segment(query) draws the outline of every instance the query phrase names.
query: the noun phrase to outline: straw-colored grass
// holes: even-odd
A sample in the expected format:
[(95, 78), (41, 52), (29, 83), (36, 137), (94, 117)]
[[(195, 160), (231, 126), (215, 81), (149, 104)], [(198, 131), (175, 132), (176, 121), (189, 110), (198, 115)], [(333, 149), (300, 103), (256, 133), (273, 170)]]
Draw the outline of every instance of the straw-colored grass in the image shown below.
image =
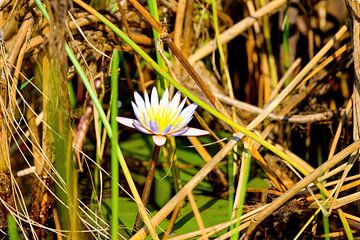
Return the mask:
[[(291, 3), (285, 0), (228, 1), (195, 1), (191, 0), (149, 1), (128, 0), (84, 1), (6, 1), (0, 1), (1, 78), (0, 86), (0, 234), (15, 239), (191, 239), (261, 239), (265, 238), (288, 239), (345, 237), (352, 240), (359, 232), (359, 193), (354, 191), (360, 184), (357, 166), (360, 145), (359, 48), (359, 3), (353, 0), (341, 1)], [(131, 103), (135, 92), (149, 92), (154, 85), (161, 95), (167, 87), (171, 96), (180, 91), (188, 104), (195, 103), (198, 107), (189, 125), (207, 130), (210, 135), (184, 138), (168, 136), (166, 144), (160, 147), (154, 144), (149, 136), (117, 125), (116, 116), (135, 117)]]

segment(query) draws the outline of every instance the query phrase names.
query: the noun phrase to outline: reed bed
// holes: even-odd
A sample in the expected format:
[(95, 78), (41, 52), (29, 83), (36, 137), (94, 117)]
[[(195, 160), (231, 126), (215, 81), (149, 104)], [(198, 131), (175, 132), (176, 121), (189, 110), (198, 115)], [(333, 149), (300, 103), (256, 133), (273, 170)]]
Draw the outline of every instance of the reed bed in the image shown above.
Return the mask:
[(313, 239), (354, 239), (360, 234), (359, 193), (360, 103), (359, 24), (360, 4), (353, 0), (307, 1), (263, 0), (235, 1), (167, 0), (46, 1), (0, 0), (1, 77), (0, 93), (0, 236), (5, 239)]

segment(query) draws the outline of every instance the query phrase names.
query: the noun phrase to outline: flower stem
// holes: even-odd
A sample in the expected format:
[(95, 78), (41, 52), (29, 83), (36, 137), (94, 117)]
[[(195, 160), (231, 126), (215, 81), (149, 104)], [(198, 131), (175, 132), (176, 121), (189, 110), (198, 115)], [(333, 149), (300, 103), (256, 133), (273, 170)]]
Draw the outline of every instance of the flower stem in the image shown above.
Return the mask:
[[(159, 146), (155, 144), (154, 146), (153, 155), (150, 164), (150, 168), (147, 175), (146, 179), (145, 184), (142, 195), (142, 202), (145, 208), (147, 204), (149, 199), (149, 198), (154, 177), (156, 164), (157, 164), (159, 156), (161, 146)], [(134, 227), (134, 232), (138, 231), (141, 227), (142, 220), (140, 214), (137, 214), (137, 215)]]

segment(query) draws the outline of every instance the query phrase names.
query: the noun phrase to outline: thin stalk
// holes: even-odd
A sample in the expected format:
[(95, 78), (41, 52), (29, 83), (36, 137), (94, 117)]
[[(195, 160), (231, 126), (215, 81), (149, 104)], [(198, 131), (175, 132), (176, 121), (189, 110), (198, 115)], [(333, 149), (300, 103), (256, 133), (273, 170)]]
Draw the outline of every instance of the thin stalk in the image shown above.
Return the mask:
[[(171, 170), (173, 181), (174, 189), (176, 193), (182, 188), (182, 183), (180, 177), (180, 172), (178, 167), (177, 166), (176, 147), (176, 142), (174, 137), (170, 137), (168, 143), (168, 147), (169, 151), (168, 155), (168, 159), (171, 166)], [(173, 212), (167, 227), (166, 231), (163, 236), (163, 240), (167, 239), (171, 233), (182, 206), (182, 201), (178, 203)]]
[(119, 54), (117, 50), (114, 50), (112, 55), (111, 76), (111, 127), (113, 134), (111, 138), (111, 206), (112, 210), (111, 227), (111, 239), (117, 239), (118, 226), (119, 208), (118, 200), (119, 192), (118, 181), (119, 183), (119, 169), (117, 157), (117, 153), (118, 133), (118, 124), (116, 118), (118, 114), (118, 109), (117, 105), (118, 99), (118, 74), (119, 58)]
[(346, 236), (348, 240), (353, 240), (354, 238), (352, 234), (351, 229), (345, 215), (347, 215), (341, 210), (343, 209), (339, 208), (338, 211), (340, 219), (344, 227), (344, 229)]
[(75, 108), (77, 103), (75, 92), (72, 82), (69, 82), (68, 85), (68, 91), (69, 99), (71, 107)]
[[(240, 219), (242, 215), (243, 207), (245, 201), (247, 185), (249, 177), (251, 164), (251, 153), (250, 149), (244, 149), (243, 156), (243, 160), (241, 166), (240, 175), (237, 190), (234, 208), (234, 210), (237, 213), (233, 215), (233, 219), (237, 218)], [(240, 232), (236, 231), (231, 236), (231, 240), (234, 240), (239, 238), (239, 233)], [(238, 229), (241, 221), (240, 220), (236, 222), (234, 229)]]
[(228, 210), (229, 218), (231, 221), (233, 208), (234, 203), (234, 199), (235, 193), (234, 195), (235, 189), (235, 183), (234, 164), (234, 157), (233, 155), (229, 155), (228, 162), (228, 179), (229, 185), (228, 189), (229, 193), (228, 198)]
[[(152, 158), (150, 162), (150, 168), (147, 175), (146, 179), (145, 184), (142, 195), (142, 201), (145, 207), (147, 205), (149, 198), (154, 177), (156, 165), (157, 164), (160, 152), (161, 146), (159, 146), (155, 144)], [(138, 214), (136, 218), (134, 229), (135, 232), (139, 230), (141, 227), (141, 222), (142, 224), (141, 218), (142, 217)]]
[(180, 172), (178, 166), (176, 152), (176, 142), (174, 137), (170, 137), (169, 140), (170, 140), (168, 144), (169, 153), (168, 155), (169, 163), (172, 167), (171, 166), (171, 171), (173, 180), (174, 188), (175, 192), (177, 192), (181, 189), (183, 185), (180, 176)]
[(320, 212), (321, 210), (319, 207), (311, 216), (306, 223), (302, 226), (300, 230), (294, 238), (294, 240), (295, 240), (299, 239), (302, 234), (315, 218)]
[[(328, 215), (324, 214), (324, 211), (322, 214), (323, 221), (323, 225), (325, 237), (326, 240), (330, 240), (329, 234), (330, 232), (329, 220)], [(322, 150), (320, 145), (319, 144), (317, 148), (318, 162), (318, 166), (322, 166), (321, 165), (323, 162), (322, 154)], [(325, 193), (321, 191), (321, 197), (323, 203), (326, 199), (326, 195)], [(323, 184), (323, 182), (319, 182), (322, 184)]]
[[(159, 16), (158, 12), (157, 1), (155, 0), (148, 0), (147, 3), (148, 1), (149, 10), (152, 17), (158, 22), (159, 22)], [(168, 85), (167, 81), (164, 81), (164, 79), (161, 75), (159, 78), (159, 81), (157, 81), (157, 89), (160, 95), (161, 93), (161, 96), (164, 90), (164, 89), (168, 87)], [(161, 56), (157, 50), (156, 53), (156, 57), (158, 65), (162, 68), (166, 67), (165, 66), (164, 62)], [(155, 29), (153, 27), (153, 36), (155, 46), (157, 42), (157, 41), (160, 37), (160, 36), (159, 32)]]
[(288, 12), (288, 8), (286, 8), (284, 15), (283, 30), (282, 34), (283, 46), (283, 60), (284, 70), (286, 71), (290, 66), (290, 62), (289, 43), (289, 34), (290, 36), (289, 27), (289, 23)]
[[(107, 119), (104, 111), (96, 95), (96, 92), (92, 88), (90, 83), (85, 73), (73, 52), (71, 48), (66, 44), (65, 49), (68, 56), (73, 64), (90, 96), (90, 97), (93, 102), (94, 106), (98, 112), (100, 118), (109, 137), (112, 138), (113, 134), (111, 127)], [(141, 215), (153, 239), (159, 239), (143, 204), (132, 177), (121, 150), (118, 143), (116, 149), (118, 159), (132, 194), (138, 206)]]
[[(220, 57), (221, 64), (226, 68), (226, 80), (230, 80), (232, 79), (228, 78), (228, 71), (226, 67), (226, 60), (223, 48), (222, 47), (219, 36), (220, 34), (218, 20), (217, 11), (217, 7), (216, 0), (212, 0), (211, 2), (212, 6), (212, 11), (213, 27), (215, 32), (215, 36), (218, 49)], [(230, 90), (229, 88), (228, 90)], [(231, 82), (230, 83), (231, 85)]]
[[(193, 195), (191, 191), (187, 196), (189, 201), (195, 218), (198, 225), (199, 229), (203, 231), (205, 228), (205, 226), (201, 216), (200, 212), (196, 203), (194, 195)], [(202, 233), (202, 235), (201, 240), (208, 240), (208, 238), (206, 234)]]
[[(271, 33), (269, 17), (268, 15), (264, 15), (263, 18), (263, 31), (265, 40), (266, 48), (268, 56), (267, 55), (269, 67), (271, 80), (271, 87), (273, 88), (277, 85), (278, 81), (278, 77), (277, 70), (276, 61), (274, 56), (273, 53), (271, 41)], [(262, 7), (266, 6), (266, 4), (265, 0), (260, 0), (260, 3)]]
[[(226, 59), (220, 38), (220, 34), (218, 21), (217, 10), (217, 5), (215, 0), (210, 1), (212, 5), (213, 19), (213, 23), (215, 32), (216, 42), (217, 44), (220, 57), (221, 64), (223, 68), (225, 75), (225, 80), (226, 88), (230, 97), (234, 99), (234, 96), (232, 84), (230, 74), (228, 68)], [(235, 108), (232, 107), (232, 117), (235, 122), (236, 117), (236, 113)]]
[(42, 0), (35, 0), (35, 2), (40, 11), (45, 18), (45, 19), (49, 21), (50, 19), (50, 17), (48, 13), (47, 12), (45, 7), (41, 1)]
[[(322, 212), (323, 224), (324, 232), (325, 236), (325, 240), (330, 240), (329, 233), (330, 235), (330, 227), (329, 220), (328, 216), (323, 213)], [(322, 200), (326, 199), (325, 195), (324, 194), (320, 194), (322, 195)]]
[[(144, 75), (142, 71), (142, 66), (141, 66), (139, 57), (136, 55), (134, 55), (135, 64), (137, 69), (139, 81), (139, 86), (142, 92), (144, 93), (146, 90)], [(116, 4), (117, 6), (120, 11), (122, 17), (121, 18), (122, 24), (124, 27), (128, 35), (132, 40), (133, 38), (133, 36), (126, 18), (125, 9), (123, 8), (121, 3), (120, 0), (116, 0)]]
[(181, 206), (182, 202), (179, 202), (176, 206), (174, 210), (168, 223), (166, 231), (163, 236), (162, 240), (167, 240), (169, 237), (171, 233), (174, 226), (176, 220), (180, 212), (181, 208)]

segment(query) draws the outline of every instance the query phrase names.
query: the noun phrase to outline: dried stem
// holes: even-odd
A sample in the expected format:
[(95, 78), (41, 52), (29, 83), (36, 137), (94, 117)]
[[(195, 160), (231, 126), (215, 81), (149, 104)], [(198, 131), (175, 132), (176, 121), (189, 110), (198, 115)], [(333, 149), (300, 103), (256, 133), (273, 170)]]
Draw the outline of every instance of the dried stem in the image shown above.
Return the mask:
[(164, 232), (163, 240), (167, 240), (169, 237), (172, 231), (173, 227), (181, 209), (181, 201), (175, 208), (172, 214), (169, 222), (165, 233)]
[[(147, 175), (146, 179), (145, 184), (142, 195), (142, 201), (145, 208), (147, 204), (149, 199), (149, 198), (154, 177), (156, 164), (157, 164), (160, 152), (161, 146), (159, 146), (155, 144), (153, 152), (153, 155), (150, 164), (150, 168)], [(141, 224), (142, 222), (140, 214), (137, 214), (137, 215), (134, 227), (134, 232), (139, 230), (141, 228)]]

